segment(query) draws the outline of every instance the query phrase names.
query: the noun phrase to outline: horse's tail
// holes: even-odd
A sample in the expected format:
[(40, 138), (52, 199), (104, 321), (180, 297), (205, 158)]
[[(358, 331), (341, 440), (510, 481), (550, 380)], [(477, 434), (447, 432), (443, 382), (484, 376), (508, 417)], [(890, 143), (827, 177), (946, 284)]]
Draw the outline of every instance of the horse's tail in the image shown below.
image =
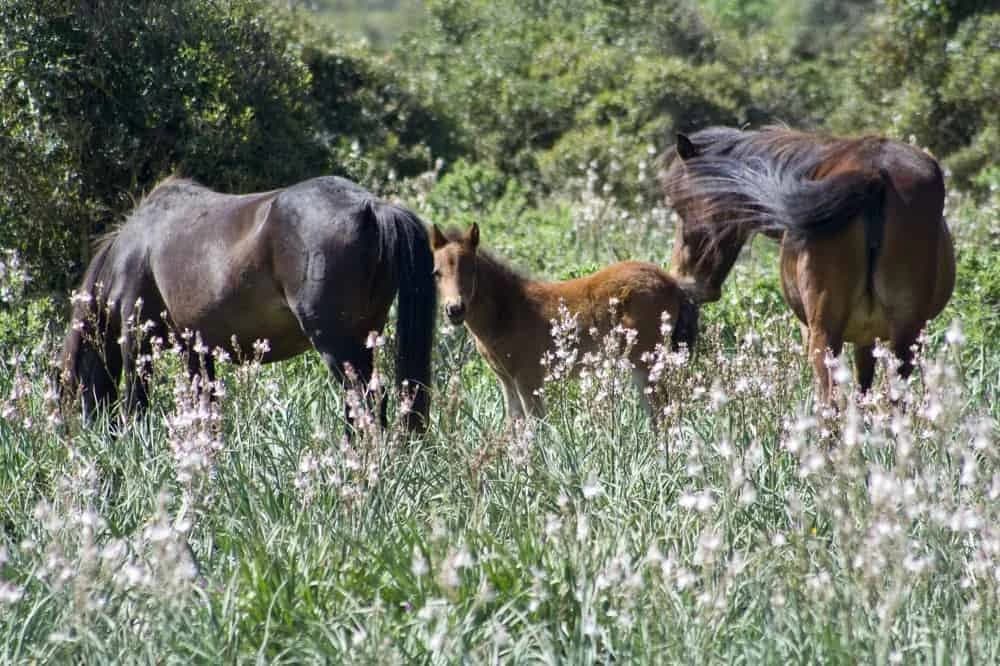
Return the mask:
[(113, 258), (115, 236), (112, 232), (99, 243), (85, 273), (79, 290), (74, 294), (70, 326), (63, 343), (56, 386), (62, 405), (77, 397), (77, 390), (83, 390), (84, 411), (85, 417), (99, 405), (107, 405), (116, 398), (120, 363), (115, 362), (118, 323), (115, 316), (116, 308), (106, 306), (108, 290), (112, 287), (104, 281), (109, 274), (108, 265)]
[(413, 401), (411, 410), (407, 417), (407, 426), (412, 430), (423, 430), (427, 427), (430, 403), (431, 367), (432, 344), (436, 318), (436, 288), (433, 278), (433, 259), (425, 224), (413, 213), (398, 206), (368, 202), (367, 206), (378, 222), (381, 256), (393, 260), (398, 290), (396, 341), (396, 379), (400, 387), (405, 381)]
[(699, 313), (699, 306), (682, 293), (682, 300), (671, 333), (671, 345), (673, 351), (678, 351), (683, 343), (690, 354), (694, 353), (698, 333)]
[(811, 178), (810, 171), (817, 165), (810, 162), (802, 164), (774, 162), (761, 159), (741, 160), (723, 155), (705, 155), (684, 162), (692, 183), (686, 190), (687, 196), (701, 200), (706, 220), (719, 215), (731, 223), (744, 224), (755, 231), (785, 233), (786, 242), (799, 243), (811, 239), (831, 235), (841, 230), (860, 215), (870, 219), (880, 217), (887, 176), (883, 170), (853, 170), (817, 179)]

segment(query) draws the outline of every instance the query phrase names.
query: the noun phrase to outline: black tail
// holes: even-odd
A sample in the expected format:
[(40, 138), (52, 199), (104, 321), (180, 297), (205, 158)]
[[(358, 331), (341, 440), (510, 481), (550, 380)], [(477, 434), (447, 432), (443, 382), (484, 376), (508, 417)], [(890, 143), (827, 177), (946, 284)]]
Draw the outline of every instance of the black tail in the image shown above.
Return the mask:
[(885, 182), (883, 172), (856, 170), (813, 180), (809, 174), (815, 163), (784, 163), (760, 159), (742, 160), (722, 155), (705, 155), (688, 160), (684, 164), (689, 182), (683, 194), (704, 204), (704, 220), (723, 218), (730, 223), (745, 224), (758, 231), (773, 232), (787, 232), (786, 241), (799, 242), (836, 233), (860, 215), (869, 216), (876, 207), (881, 208)]
[(80, 287), (75, 296), (70, 327), (64, 339), (60, 363), (60, 375), (57, 385), (61, 403), (65, 406), (77, 397), (77, 390), (82, 391), (84, 417), (90, 417), (96, 408), (109, 406), (117, 397), (117, 386), (121, 371), (120, 351), (117, 342), (119, 324), (115, 315), (117, 309), (104, 307), (111, 285), (104, 281), (111, 273), (107, 269), (113, 255), (115, 236), (110, 236), (100, 243), (86, 271)]
[(881, 185), (877, 196), (869, 196), (863, 212), (864, 217), (867, 261), (867, 288), (870, 295), (873, 289), (873, 276), (878, 258), (882, 248), (885, 223), (885, 211), (886, 191), (891, 185), (890, 175), (884, 169), (880, 171)]
[(423, 430), (427, 427), (430, 404), (431, 362), (433, 337), (436, 319), (436, 287), (433, 280), (433, 259), (425, 225), (416, 215), (402, 208), (386, 204), (376, 204), (370, 206), (380, 230), (380, 251), (383, 257), (394, 257), (398, 295), (396, 341), (396, 378), (399, 385), (406, 381), (413, 398), (412, 410), (406, 419), (410, 430)]
[(685, 296), (684, 297), (671, 333), (671, 343), (673, 351), (678, 351), (683, 343), (687, 348), (690, 355), (694, 353), (698, 333), (699, 307)]

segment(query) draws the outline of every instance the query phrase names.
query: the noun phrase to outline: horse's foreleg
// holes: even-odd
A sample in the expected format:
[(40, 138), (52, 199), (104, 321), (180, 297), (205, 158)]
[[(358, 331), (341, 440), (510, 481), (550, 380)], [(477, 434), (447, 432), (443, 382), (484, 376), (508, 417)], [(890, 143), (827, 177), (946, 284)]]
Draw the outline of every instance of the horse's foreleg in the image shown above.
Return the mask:
[[(387, 426), (387, 405), (384, 393), (379, 386), (374, 392), (370, 385), (374, 367), (374, 357), (373, 350), (366, 347), (364, 341), (345, 338), (330, 340), (314, 338), (313, 343), (328, 369), (347, 391), (357, 391), (362, 398), (362, 402), (373, 415), (377, 412), (380, 426)], [(345, 401), (345, 419), (349, 427), (349, 431), (356, 427), (358, 415), (354, 414), (349, 401)]]
[(126, 339), (122, 346), (122, 355), (124, 371), (124, 413), (130, 415), (143, 410), (149, 405), (149, 380), (152, 369), (150, 358), (152, 350), (147, 340), (140, 343)]

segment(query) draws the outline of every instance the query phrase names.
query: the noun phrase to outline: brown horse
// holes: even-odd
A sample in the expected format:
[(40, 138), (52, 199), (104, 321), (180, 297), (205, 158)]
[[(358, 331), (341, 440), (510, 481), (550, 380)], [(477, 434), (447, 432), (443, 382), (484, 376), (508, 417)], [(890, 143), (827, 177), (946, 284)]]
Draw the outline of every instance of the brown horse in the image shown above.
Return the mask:
[[(249, 345), (260, 338), (269, 343), (263, 362), (286, 360), (314, 346), (333, 375), (344, 383), (346, 364), (352, 367), (360, 384), (367, 384), (373, 369), (373, 351), (365, 345), (369, 332), (383, 330), (393, 298), (399, 291), (396, 376), (415, 392), (407, 425), (419, 429), (428, 414), (431, 348), (436, 308), (436, 293), (431, 274), (433, 262), (425, 226), (411, 211), (380, 201), (358, 185), (342, 178), (322, 177), (270, 192), (241, 195), (220, 194), (187, 180), (172, 178), (157, 185), (120, 228), (102, 240), (85, 274), (62, 355), (63, 387), (82, 390), (85, 415), (116, 400), (119, 377), (125, 372), (125, 409), (143, 408), (148, 400), (147, 372), (141, 366), (149, 361), (150, 338), (188, 330), (197, 334), (205, 348), (226, 350), (235, 359), (254, 357)], [(215, 375), (212, 355), (191, 353), (189, 371)]]
[(663, 178), (665, 193), (682, 220), (675, 236), (673, 273), (697, 302), (717, 301), (723, 283), (745, 242), (755, 230), (781, 239), (781, 275), (784, 298), (800, 320), (823, 402), (831, 399), (833, 382), (824, 358), (827, 351), (838, 357), (845, 341), (854, 343), (858, 385), (863, 392), (872, 386), (874, 372), (873, 346), (877, 339), (890, 342), (901, 363), (899, 373), (906, 378), (913, 370), (913, 348), (924, 325), (944, 308), (954, 287), (955, 269), (952, 240), (943, 216), (944, 184), (940, 167), (930, 155), (909, 145), (879, 137), (840, 138), (773, 127), (754, 132), (712, 127), (689, 136), (680, 135)]
[[(446, 233), (434, 226), (430, 235), (434, 251), (434, 275), (446, 315), (453, 325), (464, 323), (473, 336), (478, 349), (501, 381), (508, 418), (543, 417), (544, 407), (538, 392), (544, 381), (543, 355), (553, 347), (552, 322), (559, 318), (561, 304), (577, 319), (579, 328), (594, 334), (580, 336), (580, 354), (592, 351), (618, 322), (638, 333), (631, 353), (634, 379), (647, 412), (651, 411), (645, 392), (650, 368), (642, 357), (661, 341), (661, 315), (665, 312), (671, 316), (673, 347), (685, 343), (692, 348), (697, 332), (697, 311), (672, 278), (654, 264), (631, 261), (617, 263), (589, 276), (561, 282), (544, 282), (524, 278), (492, 255), (479, 249), (479, 227), (475, 224), (465, 233), (451, 230)], [(617, 298), (618, 320), (612, 315), (610, 303)]]

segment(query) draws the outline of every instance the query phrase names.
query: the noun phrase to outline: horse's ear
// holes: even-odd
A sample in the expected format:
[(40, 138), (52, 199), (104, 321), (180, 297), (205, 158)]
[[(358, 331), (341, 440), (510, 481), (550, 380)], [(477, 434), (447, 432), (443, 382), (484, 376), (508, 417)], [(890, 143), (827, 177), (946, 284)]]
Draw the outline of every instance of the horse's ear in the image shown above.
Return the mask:
[(683, 133), (677, 133), (676, 138), (676, 150), (679, 157), (683, 160), (687, 160), (697, 156), (698, 154), (698, 150), (692, 141)]
[(436, 224), (432, 224), (431, 233), (431, 245), (433, 250), (437, 250), (447, 244), (447, 239)]
[(467, 232), (466, 239), (470, 247), (474, 250), (478, 248), (480, 237), (478, 223), (473, 223)]

